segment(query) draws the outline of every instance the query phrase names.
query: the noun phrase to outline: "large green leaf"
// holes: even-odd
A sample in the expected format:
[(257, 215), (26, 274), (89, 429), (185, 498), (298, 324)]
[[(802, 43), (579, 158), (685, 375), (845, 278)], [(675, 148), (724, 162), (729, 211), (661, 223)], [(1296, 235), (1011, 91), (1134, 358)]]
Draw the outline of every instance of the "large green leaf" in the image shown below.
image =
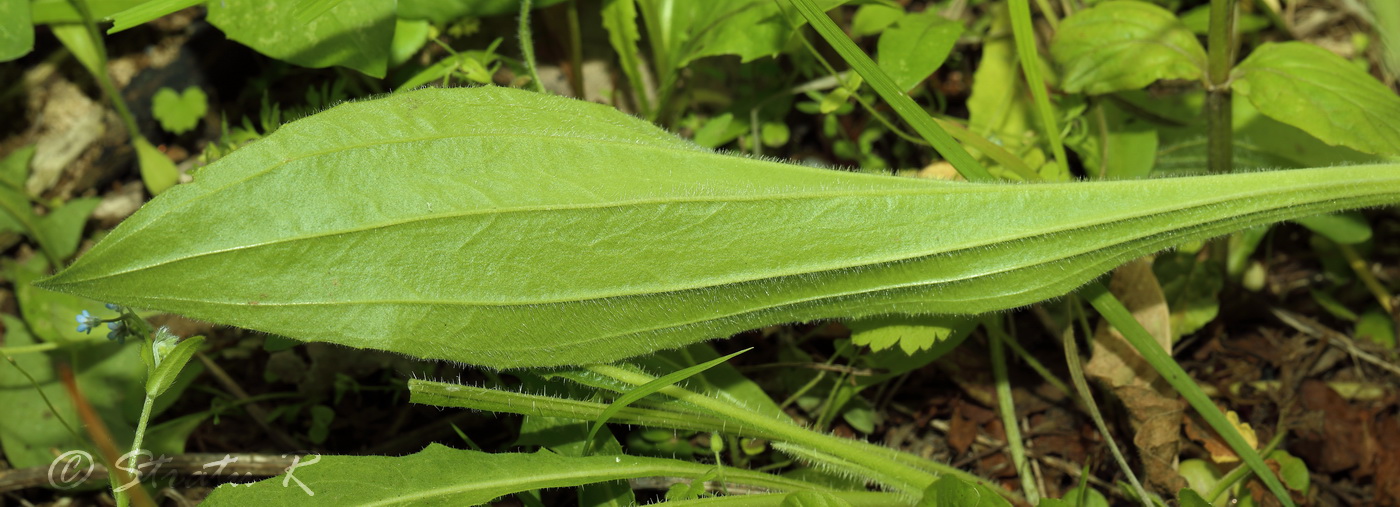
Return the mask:
[(1169, 11), (1150, 3), (1137, 1), (1110, 1), (1076, 13), (1063, 21), (1051, 46), (1051, 56), (1063, 68), (1061, 86), (1067, 92), (1096, 94), (1142, 88), (1159, 79), (1198, 79), (1205, 69), (1206, 55), (1195, 35)]
[(920, 13), (906, 14), (891, 28), (884, 31), (878, 42), (879, 67), (887, 72), (902, 91), (908, 91), (930, 76), (946, 59), (963, 31), (963, 27), (960, 23), (943, 17), (933, 8)]
[(1043, 184), (973, 184), (850, 173), (725, 155), (703, 149), (606, 106), (508, 89), (428, 89), (339, 106), (291, 124), (201, 170), (199, 179), (158, 196), (67, 269), (41, 285), (133, 307), (156, 309), (287, 336), (500, 367), (544, 366), (609, 361), (781, 322), (894, 313), (977, 313), (1016, 307), (1064, 294), (1131, 258), (1187, 241), (1282, 219), (1400, 201), (1400, 165), (1359, 166), (1138, 181)]
[(220, 29), (230, 38), (268, 56), (306, 67), (320, 68), (338, 65), (354, 69), (374, 77), (383, 77), (386, 72), (395, 25), (395, 0), (360, 0), (339, 2), (324, 13), (309, 20), (295, 14), (307, 0), (220, 0), (209, 2), (208, 21)]
[(17, 1), (0, 2), (0, 62), (12, 60), (28, 54), (33, 49), (34, 33), (30, 13), (29, 1), (19, 0)]
[(1329, 144), (1340, 145), (1368, 153), (1393, 155), (1400, 154), (1400, 96), (1355, 66), (1325, 49), (1301, 41), (1261, 45), (1232, 71), (1232, 89), (1249, 100), (1265, 115), (1303, 130)]
[[(206, 505), (258, 505), (268, 507), (280, 505), (306, 505), (309, 501), (319, 505), (479, 505), (507, 494), (536, 489), (573, 486), (612, 480), (660, 476), (698, 478), (714, 466), (678, 460), (624, 456), (567, 457), (544, 452), (531, 454), (513, 453), (491, 454), (431, 444), (417, 454), (401, 457), (373, 456), (311, 456), (288, 474), (245, 485), (222, 485), (206, 499)], [(737, 469), (726, 469), (726, 481), (778, 490), (819, 489), (814, 486), (784, 478)]]
[[(493, 16), (519, 13), (520, 0), (398, 0), (398, 15), (406, 19), (423, 19), (438, 23), (447, 23), (463, 17), (474, 17)], [(532, 0), (532, 8), (542, 8), (559, 3), (564, 0)]]
[[(777, 1), (769, 0), (709, 0), (702, 2), (679, 0), (637, 0), (642, 12), (659, 19), (648, 21), (649, 37), (659, 38), (670, 58), (673, 68), (679, 68), (698, 58), (719, 55), (736, 55), (746, 62), (762, 57), (775, 55), (785, 48), (796, 27), (804, 23), (803, 18), (794, 11), (784, 11)], [(820, 9), (828, 10), (842, 4), (846, 0), (816, 0)]]
[[(43, 397), (48, 398), (61, 417), (78, 432), (83, 432), (80, 420), (55, 367), (55, 362), (65, 362), (73, 368), (80, 389), (105, 423), (120, 447), (128, 446), (133, 436), (133, 424), (122, 416), (122, 405), (141, 395), (140, 387), (144, 370), (139, 355), (139, 347), (103, 343), (64, 350), (16, 355), (14, 359), (25, 372), (0, 359), (0, 406), (4, 406), (4, 416), (0, 418), (0, 441), (7, 461), (15, 468), (47, 466), (55, 461), (55, 450), (60, 453), (81, 450), (91, 453), (95, 451), (86, 440), (78, 440), (57, 419)], [(2, 315), (6, 347), (20, 347), (41, 343), (27, 331), (24, 322), (9, 315)], [(42, 390), (43, 396), (23, 373), (31, 375)]]

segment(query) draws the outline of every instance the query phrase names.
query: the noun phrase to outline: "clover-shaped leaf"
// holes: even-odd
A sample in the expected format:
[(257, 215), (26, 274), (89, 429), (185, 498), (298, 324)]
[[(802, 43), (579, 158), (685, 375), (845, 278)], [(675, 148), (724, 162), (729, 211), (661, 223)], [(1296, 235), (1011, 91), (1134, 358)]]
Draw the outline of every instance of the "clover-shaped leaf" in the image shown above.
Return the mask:
[(192, 130), (207, 111), (207, 96), (199, 87), (188, 87), (181, 94), (168, 87), (163, 87), (154, 95), (152, 103), (152, 112), (154, 116), (165, 130), (178, 135)]

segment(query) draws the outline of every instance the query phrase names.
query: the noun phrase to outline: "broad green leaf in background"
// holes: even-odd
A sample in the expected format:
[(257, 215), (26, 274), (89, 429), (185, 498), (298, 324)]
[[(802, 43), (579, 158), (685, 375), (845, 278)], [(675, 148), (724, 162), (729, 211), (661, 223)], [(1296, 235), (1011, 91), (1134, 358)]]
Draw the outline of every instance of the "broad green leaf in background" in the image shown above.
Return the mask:
[(981, 313), (1015, 307), (1064, 294), (1127, 260), (1162, 248), (1271, 221), (1400, 201), (1400, 165), (1359, 166), (1136, 181), (1045, 184), (976, 184), (849, 173), (717, 154), (605, 106), (511, 89), (428, 89), (343, 105), (292, 123), (203, 169), (199, 179), (154, 199), (70, 267), (41, 285), (137, 308), (152, 308), (286, 336), (499, 367), (546, 366), (603, 362), (684, 345), (773, 323), (896, 313)]
[(1355, 66), (1325, 49), (1302, 42), (1262, 44), (1232, 71), (1232, 90), (1249, 100), (1264, 115), (1299, 128), (1329, 144), (1344, 146), (1367, 153), (1391, 155), (1400, 154), (1400, 96)]
[(116, 317), (113, 313), (103, 308), (103, 304), (75, 295), (50, 291), (33, 285), (32, 282), (44, 276), (49, 265), (43, 258), (35, 256), (23, 264), (9, 259), (0, 260), (5, 279), (13, 284), (15, 297), (19, 305), (20, 314), (27, 323), (29, 328), (38, 340), (63, 345), (100, 343), (105, 341), (105, 331), (97, 330), (97, 334), (78, 332), (75, 318), (81, 311), (86, 310), (101, 318)]
[(936, 507), (949, 506), (972, 507), (1007, 507), (1011, 505), (1005, 498), (989, 490), (984, 486), (963, 481), (951, 476), (943, 476), (926, 488), (923, 496), (916, 505), (920, 507)]
[(930, 76), (945, 61), (963, 30), (961, 23), (942, 17), (935, 8), (901, 17), (893, 27), (884, 31), (878, 42), (878, 66), (886, 72), (903, 91), (908, 91)]
[(30, 171), (29, 166), (36, 149), (36, 145), (30, 144), (20, 147), (2, 159), (0, 159), (0, 186), (23, 193), (25, 183)]
[(1151, 172), (1158, 154), (1159, 135), (1156, 126), (1120, 108), (1110, 101), (1102, 101), (1077, 123), (1081, 130), (1066, 139), (1065, 143), (1078, 153), (1087, 173), (1093, 177), (1116, 179), (1133, 179), (1147, 177)]
[(404, 63), (414, 56), (428, 41), (432, 24), (425, 20), (407, 20), (399, 17), (395, 22), (394, 34), (391, 43), (390, 66), (394, 67)]
[(1161, 288), (1170, 314), (1170, 324), (1174, 339), (1194, 332), (1212, 321), (1218, 315), (1220, 304), (1219, 293), (1225, 284), (1219, 263), (1198, 261), (1194, 253), (1176, 251), (1160, 255), (1154, 260), (1153, 271), (1158, 280), (1162, 280)]
[[(405, 19), (422, 19), (437, 23), (447, 23), (465, 17), (483, 17), (519, 13), (520, 0), (398, 0), (397, 5), (398, 15)], [(532, 0), (532, 7), (538, 9), (560, 3), (565, 0)]]
[(72, 199), (38, 219), (39, 231), (37, 235), (42, 247), (52, 252), (57, 259), (67, 259), (75, 253), (83, 236), (84, 227), (88, 218), (101, 202), (101, 198), (94, 197)]
[[(654, 38), (653, 46), (660, 42), (672, 68), (681, 68), (696, 59), (718, 55), (737, 55), (744, 62), (776, 54), (783, 50), (794, 33), (793, 27), (803, 25), (803, 18), (794, 12), (785, 13), (776, 1), (768, 0), (710, 0), (703, 2), (668, 0), (637, 0), (643, 14), (654, 19), (647, 19), (648, 37)], [(821, 10), (830, 10), (847, 0), (819, 0), (817, 4)]]
[[(1234, 131), (1234, 167), (1236, 171), (1320, 166), (1329, 165), (1376, 163), (1384, 159), (1342, 146), (1329, 145), (1298, 128), (1261, 114), (1249, 100), (1232, 100), (1232, 120)], [(1158, 127), (1161, 148), (1154, 166), (1154, 174), (1201, 174), (1206, 166), (1206, 140), (1201, 134), (1204, 128), (1204, 115), (1198, 114), (1204, 103), (1204, 92), (1198, 91), (1177, 95), (1155, 97), (1141, 91), (1115, 93), (1134, 107), (1182, 122), (1182, 127)]]
[(34, 30), (31, 19), (29, 2), (25, 0), (14, 0), (16, 1), (0, 2), (0, 62), (12, 60), (28, 54), (33, 49), (34, 35)]
[[(79, 387), (112, 433), (119, 446), (131, 442), (134, 425), (122, 416), (121, 406), (140, 394), (142, 370), (138, 347), (119, 345), (113, 342), (43, 353), (22, 354), (14, 357), (15, 361), (38, 382), (44, 393), (65, 420), (77, 431), (82, 432), (80, 421), (53, 365), (57, 361), (66, 362), (73, 368)], [(0, 360), (0, 406), (4, 406), (4, 417), (0, 417), (0, 439), (6, 459), (13, 468), (46, 467), (55, 459), (54, 449), (61, 453), (73, 450), (95, 451), (86, 441), (78, 442), (56, 419), (30, 381), (7, 361)], [(5, 347), (16, 347), (41, 343), (27, 332), (24, 322), (9, 315), (0, 315), (5, 328)]]
[(192, 130), (205, 115), (208, 106), (206, 94), (197, 85), (186, 88), (182, 93), (168, 87), (161, 87), (152, 98), (152, 114), (159, 122), (164, 130), (177, 135)]
[(1066, 92), (1097, 94), (1143, 88), (1159, 79), (1198, 79), (1203, 75), (1207, 56), (1193, 33), (1178, 21), (1172, 12), (1147, 2), (1131, 1), (1109, 1), (1076, 13), (1064, 19), (1049, 50), (1053, 59), (1062, 68), (1061, 86)]
[(900, 4), (893, 2), (872, 2), (860, 6), (852, 18), (851, 35), (855, 37), (878, 34), (906, 15), (904, 8)]
[(384, 78), (390, 56), (390, 49), (396, 21), (394, 0), (361, 0), (341, 2), (330, 8), (328, 12), (305, 23), (292, 14), (300, 3), (296, 0), (220, 0), (209, 3), (208, 21), (224, 32), (228, 37), (270, 57), (306, 67), (321, 68), (338, 65), (354, 69), (373, 77)]
[(1366, 218), (1360, 212), (1347, 212), (1301, 218), (1294, 221), (1306, 227), (1315, 233), (1320, 234), (1338, 244), (1353, 245), (1362, 243), (1371, 239), (1373, 232)]
[(113, 14), (110, 17), (114, 25), (105, 32), (110, 35), (148, 22), (184, 9), (205, 3), (206, 0), (150, 0)]
[(1387, 73), (1392, 76), (1400, 75), (1400, 2), (1395, 2), (1388, 0), (1368, 0), (1368, 5), (1374, 17), (1375, 31), (1380, 35), (1382, 54), (1381, 61)]
[[(262, 506), (305, 505), (309, 498), (298, 484), (315, 493), (314, 502), (327, 505), (403, 504), (418, 503), (441, 505), (479, 505), (508, 494), (535, 489), (574, 486), (612, 480), (659, 476), (698, 478), (714, 466), (678, 460), (624, 456), (569, 457), (543, 452), (530, 454), (512, 453), (495, 454), (453, 449), (437, 444), (431, 444), (420, 452), (404, 457), (372, 456), (308, 456), (292, 473), (298, 482), (290, 482), (290, 477), (278, 476), (248, 485), (227, 484), (219, 487), (207, 498), (206, 505), (258, 505)], [(818, 488), (800, 482), (738, 469), (726, 471), (726, 480), (782, 491)]]
[[(71, 0), (32, 0), (31, 5), (32, 23), (37, 24), (68, 23), (82, 23), (83, 19), (74, 8)], [(138, 6), (151, 0), (85, 0), (87, 6), (95, 20), (107, 19), (115, 14)]]

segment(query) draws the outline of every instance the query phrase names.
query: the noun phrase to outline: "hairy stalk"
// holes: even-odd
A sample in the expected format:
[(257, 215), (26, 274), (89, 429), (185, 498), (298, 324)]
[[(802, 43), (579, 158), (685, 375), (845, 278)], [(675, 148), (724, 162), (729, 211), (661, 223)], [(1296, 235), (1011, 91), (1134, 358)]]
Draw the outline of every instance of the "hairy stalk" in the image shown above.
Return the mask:
[(538, 74), (535, 58), (530, 20), (531, 0), (521, 0), (518, 22), (518, 33), (523, 59), (531, 80), (534, 91), (541, 93), (547, 93)]
[[(985, 485), (1009, 497), (1013, 495), (990, 481), (947, 465), (917, 458), (879, 445), (841, 438), (803, 428), (790, 421), (774, 419), (715, 398), (673, 386), (660, 390), (661, 393), (692, 405), (701, 410), (741, 424), (754, 427), (778, 436), (782, 440), (800, 447), (818, 449), (859, 466), (870, 469), (895, 481), (919, 489), (908, 493), (916, 496), (939, 474), (951, 474), (960, 479)], [(592, 365), (586, 369), (628, 384), (641, 385), (653, 380), (651, 376), (610, 365)], [(918, 461), (921, 465), (915, 465), (910, 461)]]
[(1003, 344), (1007, 338), (1000, 321), (1003, 316), (999, 314), (988, 314), (983, 317), (983, 326), (988, 332), (991, 361), (999, 411), (1001, 416), (1007, 443), (1017, 475), (1021, 482), (1023, 491), (1028, 502), (1034, 505), (1039, 503), (1040, 494), (1034, 477), (1030, 474), (1025, 450), (1016, 413)]

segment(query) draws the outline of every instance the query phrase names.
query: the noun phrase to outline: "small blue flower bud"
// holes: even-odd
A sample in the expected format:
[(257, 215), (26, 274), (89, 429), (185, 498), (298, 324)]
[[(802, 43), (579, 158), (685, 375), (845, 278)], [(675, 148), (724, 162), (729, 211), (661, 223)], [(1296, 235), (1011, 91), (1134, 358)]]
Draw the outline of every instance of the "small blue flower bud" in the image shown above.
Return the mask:
[(116, 304), (112, 303), (108, 303), (104, 305), (108, 309), (114, 311), (120, 311), (122, 307)]
[(162, 326), (156, 331), (152, 346), (153, 357), (155, 365), (158, 367), (162, 360), (179, 343), (179, 337), (175, 335), (166, 327)]

